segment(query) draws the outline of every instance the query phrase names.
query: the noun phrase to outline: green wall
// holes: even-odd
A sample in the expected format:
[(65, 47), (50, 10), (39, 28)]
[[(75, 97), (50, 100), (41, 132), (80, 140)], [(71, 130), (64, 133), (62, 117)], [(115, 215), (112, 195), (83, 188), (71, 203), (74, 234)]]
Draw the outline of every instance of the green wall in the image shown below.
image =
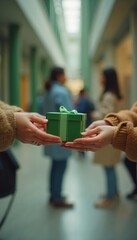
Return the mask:
[(94, 17), (95, 10), (99, 0), (81, 0), (81, 75), (86, 87), (90, 90), (91, 86), (91, 63), (89, 51), (89, 47), (90, 47), (89, 43), (90, 39), (90, 35), (92, 24)]
[(20, 37), (20, 27), (17, 25), (10, 25), (9, 30), (9, 88), (10, 86), (9, 92), (10, 100), (10, 104), (15, 105), (20, 105), (20, 68), (21, 54)]

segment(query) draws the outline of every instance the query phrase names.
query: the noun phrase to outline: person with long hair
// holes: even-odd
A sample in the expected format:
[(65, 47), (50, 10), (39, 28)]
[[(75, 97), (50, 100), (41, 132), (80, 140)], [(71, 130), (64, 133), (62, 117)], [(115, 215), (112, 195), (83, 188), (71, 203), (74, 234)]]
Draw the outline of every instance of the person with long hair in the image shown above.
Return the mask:
[[(52, 162), (50, 174), (50, 198), (49, 200), (52, 205), (52, 206), (60, 208), (72, 208), (73, 204), (68, 202), (64, 196), (63, 197), (62, 191), (63, 179), (67, 168), (67, 164), (69, 156), (71, 155), (71, 151), (66, 149), (62, 149), (59, 145), (50, 145), (46, 147), (45, 148), (45, 154), (51, 157)], [(65, 72), (63, 68), (59, 67), (54, 67), (51, 71), (49, 79), (45, 84), (44, 106), (44, 112), (57, 112), (59, 111), (59, 107), (62, 105), (69, 110), (73, 109), (71, 96), (68, 90), (64, 85), (66, 80), (65, 76)]]
[[(120, 151), (116, 150), (113, 149), (111, 145), (95, 153), (95, 155), (94, 162), (103, 165), (106, 177), (106, 183), (107, 189), (106, 193), (101, 200), (97, 201), (95, 205), (97, 207), (108, 207), (114, 205), (116, 199), (118, 194), (118, 188), (116, 172), (115, 166), (120, 160)], [(101, 96), (99, 100), (99, 106), (97, 110), (98, 111), (93, 112), (93, 119), (95, 120), (102, 119), (107, 113), (112, 112), (117, 112), (119, 108), (119, 101), (121, 100), (121, 96), (118, 84), (118, 79), (116, 71), (114, 68), (107, 68), (102, 71), (100, 78), (100, 83), (102, 87), (102, 92)]]
[[(113, 206), (116, 201), (118, 194), (117, 179), (115, 167), (116, 165), (120, 160), (120, 151), (114, 149), (111, 145), (106, 146), (95, 153), (94, 162), (103, 165), (106, 177), (106, 181), (107, 189), (106, 194), (100, 200), (96, 202), (95, 206), (100, 208)], [(97, 110), (92, 113), (92, 117), (94, 121), (101, 119), (103, 119), (105, 115), (111, 112), (117, 112), (119, 109), (119, 105), (120, 101), (122, 98), (120, 92), (118, 83), (118, 79), (116, 71), (114, 68), (106, 68), (101, 72), (100, 81), (102, 88), (102, 92), (99, 101), (99, 105), (97, 109)], [(68, 143), (64, 144), (64, 146), (70, 148), (79, 150), (83, 150), (78, 147), (78, 143), (74, 141), (74, 143)], [(85, 144), (85, 150), (88, 149)], [(81, 144), (84, 139), (82, 140), (81, 138)]]

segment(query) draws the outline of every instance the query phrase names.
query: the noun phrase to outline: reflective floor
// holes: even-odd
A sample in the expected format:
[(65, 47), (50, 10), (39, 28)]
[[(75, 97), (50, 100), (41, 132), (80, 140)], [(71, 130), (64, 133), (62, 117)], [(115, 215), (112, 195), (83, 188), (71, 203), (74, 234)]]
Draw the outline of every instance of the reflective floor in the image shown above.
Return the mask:
[[(94, 204), (102, 192), (105, 192), (105, 182), (103, 169), (99, 166), (92, 164), (92, 153), (87, 153), (86, 159), (79, 159), (78, 154), (74, 153), (72, 158), (70, 159), (66, 175), (64, 181), (64, 194), (67, 195), (69, 200), (75, 202), (75, 208), (72, 210), (65, 210), (53, 209), (48, 203), (48, 176), (50, 165), (50, 160), (42, 155), (42, 148), (28, 145), (21, 145), (18, 147), (13, 149), (20, 163), (20, 169), (18, 172), (18, 178), (17, 193), (15, 201), (7, 220), (0, 233), (0, 240), (137, 240), (137, 202), (126, 200), (125, 195), (128, 192), (132, 190), (132, 182), (126, 170), (121, 163), (117, 168), (120, 193), (121, 195), (120, 200), (115, 208), (104, 210), (94, 208)], [(9, 199), (2, 199), (0, 202), (0, 216), (3, 213)]]

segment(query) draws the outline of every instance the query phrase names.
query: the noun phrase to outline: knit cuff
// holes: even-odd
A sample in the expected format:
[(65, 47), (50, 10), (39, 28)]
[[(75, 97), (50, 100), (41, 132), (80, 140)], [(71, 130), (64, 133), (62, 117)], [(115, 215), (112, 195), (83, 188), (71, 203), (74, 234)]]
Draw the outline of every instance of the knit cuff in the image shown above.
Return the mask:
[(0, 129), (1, 127), (0, 142), (0, 151), (3, 151), (7, 149), (13, 142), (15, 137), (16, 125), (15, 117), (13, 112), (8, 110), (9, 111), (3, 112), (5, 111), (1, 111), (0, 119), (1, 123)]
[(11, 110), (15, 112), (23, 112), (23, 109), (19, 108), (20, 107), (13, 106)]
[(106, 123), (112, 126), (117, 126), (120, 122), (120, 121), (116, 115), (112, 114), (107, 114), (105, 118), (103, 119), (107, 122)]
[(7, 103), (0, 101), (0, 108), (5, 111), (19, 112), (22, 112), (24, 110), (20, 108), (20, 107), (12, 105), (7, 104)]
[(16, 119), (13, 111), (9, 110), (7, 110), (6, 113), (8, 121), (11, 127), (13, 132), (12, 137), (12, 143), (14, 139), (16, 134)]
[(123, 122), (119, 124), (117, 129), (115, 130), (114, 135), (112, 140), (112, 144), (114, 148), (117, 148), (123, 151), (125, 151), (126, 147), (127, 137), (127, 126), (128, 122)]

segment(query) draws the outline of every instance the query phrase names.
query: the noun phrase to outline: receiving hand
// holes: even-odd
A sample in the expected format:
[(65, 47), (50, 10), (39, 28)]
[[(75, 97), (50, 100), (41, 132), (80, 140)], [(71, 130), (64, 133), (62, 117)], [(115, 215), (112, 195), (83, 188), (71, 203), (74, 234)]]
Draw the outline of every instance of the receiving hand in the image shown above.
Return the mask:
[(72, 142), (68, 142), (64, 144), (63, 143), (63, 147), (80, 151), (93, 151), (93, 152), (98, 150), (103, 147), (111, 143), (113, 138), (114, 132), (117, 127), (109, 126), (108, 125), (104, 126), (103, 125), (101, 126), (97, 126), (96, 128), (89, 130), (87, 128), (87, 131), (83, 133), (82, 134), (83, 138), (81, 138), (77, 139)]
[(36, 145), (43, 145), (50, 144), (61, 143), (61, 141), (60, 137), (54, 136), (45, 132), (47, 121), (45, 117), (39, 114), (35, 113), (16, 112), (15, 114), (16, 124), (16, 139), (24, 143), (28, 143)]

